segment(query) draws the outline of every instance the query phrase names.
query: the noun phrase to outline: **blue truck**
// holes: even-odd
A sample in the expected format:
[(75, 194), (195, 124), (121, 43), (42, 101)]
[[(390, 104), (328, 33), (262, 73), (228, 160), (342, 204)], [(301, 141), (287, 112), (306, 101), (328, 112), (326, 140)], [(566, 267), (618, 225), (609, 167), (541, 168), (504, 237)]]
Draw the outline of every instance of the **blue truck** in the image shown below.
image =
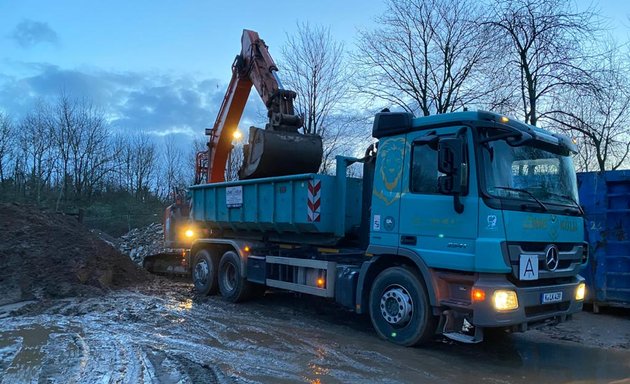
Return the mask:
[[(240, 302), (263, 294), (269, 287), (327, 298), (357, 313), (368, 314), (377, 333), (385, 339), (406, 347), (427, 342), (438, 333), (462, 342), (481, 342), (484, 328), (499, 328), (519, 332), (540, 324), (565, 321), (581, 309), (585, 295), (584, 279), (577, 274), (589, 258), (572, 156), (576, 149), (571, 139), (490, 112), (468, 111), (416, 118), (404, 112), (382, 112), (375, 115), (372, 134), (376, 141), (361, 158), (337, 157), (336, 175), (309, 173), (195, 185), (189, 188), (191, 229), (187, 233), (195, 238), (186, 257), (196, 290), (203, 294), (221, 294), (227, 301)], [(362, 166), (362, 178), (346, 176), (349, 165)]]

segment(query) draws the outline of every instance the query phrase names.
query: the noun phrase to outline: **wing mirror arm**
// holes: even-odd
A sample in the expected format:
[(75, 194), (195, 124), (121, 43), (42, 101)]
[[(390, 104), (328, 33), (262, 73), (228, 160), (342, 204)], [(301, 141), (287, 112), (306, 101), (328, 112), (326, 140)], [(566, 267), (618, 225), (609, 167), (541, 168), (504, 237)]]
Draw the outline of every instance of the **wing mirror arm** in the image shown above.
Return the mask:
[(468, 171), (466, 166), (463, 162), (464, 154), (464, 140), (459, 137), (440, 138), (438, 145), (438, 170), (445, 175), (438, 177), (438, 189), (440, 193), (453, 196), (454, 210), (458, 213), (464, 212), (464, 206), (461, 201), (460, 196), (465, 189), (467, 184), (467, 177)]

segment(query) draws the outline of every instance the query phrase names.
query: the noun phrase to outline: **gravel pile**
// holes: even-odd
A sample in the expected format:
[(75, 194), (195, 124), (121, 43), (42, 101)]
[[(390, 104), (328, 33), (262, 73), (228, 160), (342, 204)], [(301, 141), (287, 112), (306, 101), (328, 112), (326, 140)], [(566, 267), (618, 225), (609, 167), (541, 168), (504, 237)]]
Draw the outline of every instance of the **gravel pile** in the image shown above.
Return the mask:
[(134, 228), (126, 234), (117, 239), (117, 247), (120, 252), (130, 257), (136, 264), (141, 265), (146, 256), (157, 254), (164, 251), (163, 244), (164, 233), (162, 224), (154, 223), (142, 228)]

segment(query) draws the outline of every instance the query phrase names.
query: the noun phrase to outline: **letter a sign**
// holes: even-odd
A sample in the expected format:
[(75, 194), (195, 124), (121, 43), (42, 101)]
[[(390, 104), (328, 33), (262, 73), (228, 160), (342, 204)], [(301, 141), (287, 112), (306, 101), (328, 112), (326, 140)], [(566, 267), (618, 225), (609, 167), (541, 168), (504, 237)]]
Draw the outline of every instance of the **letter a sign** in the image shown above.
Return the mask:
[(521, 280), (538, 280), (538, 255), (520, 255), (519, 278)]

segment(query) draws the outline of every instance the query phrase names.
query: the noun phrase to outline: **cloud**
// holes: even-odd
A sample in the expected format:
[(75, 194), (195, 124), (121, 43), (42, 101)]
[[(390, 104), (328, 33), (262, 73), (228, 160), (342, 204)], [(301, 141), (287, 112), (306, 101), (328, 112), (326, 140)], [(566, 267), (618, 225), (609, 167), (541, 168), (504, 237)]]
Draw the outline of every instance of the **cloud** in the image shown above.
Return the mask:
[[(57, 66), (44, 63), (20, 63), (33, 75), (21, 77), (8, 77), (0, 78), (0, 109), (5, 110), (18, 119), (26, 114), (40, 101), (52, 103), (63, 93), (73, 98), (87, 100), (103, 111), (114, 134), (135, 134), (141, 132), (151, 135), (157, 140), (172, 139), (182, 145), (189, 145), (193, 138), (203, 135), (204, 129), (212, 127), (225, 93), (227, 82), (208, 78), (199, 78), (189, 75), (179, 75), (159, 73), (105, 71), (96, 69), (83, 70), (75, 69), (64, 69)], [(246, 133), (250, 124), (263, 127), (266, 119), (263, 105), (255, 90), (252, 90), (249, 101), (241, 119), (240, 129)]]
[(30, 20), (24, 20), (18, 23), (9, 37), (16, 41), (22, 48), (30, 48), (38, 44), (47, 43), (54, 44), (58, 44), (58, 35), (47, 23)]

